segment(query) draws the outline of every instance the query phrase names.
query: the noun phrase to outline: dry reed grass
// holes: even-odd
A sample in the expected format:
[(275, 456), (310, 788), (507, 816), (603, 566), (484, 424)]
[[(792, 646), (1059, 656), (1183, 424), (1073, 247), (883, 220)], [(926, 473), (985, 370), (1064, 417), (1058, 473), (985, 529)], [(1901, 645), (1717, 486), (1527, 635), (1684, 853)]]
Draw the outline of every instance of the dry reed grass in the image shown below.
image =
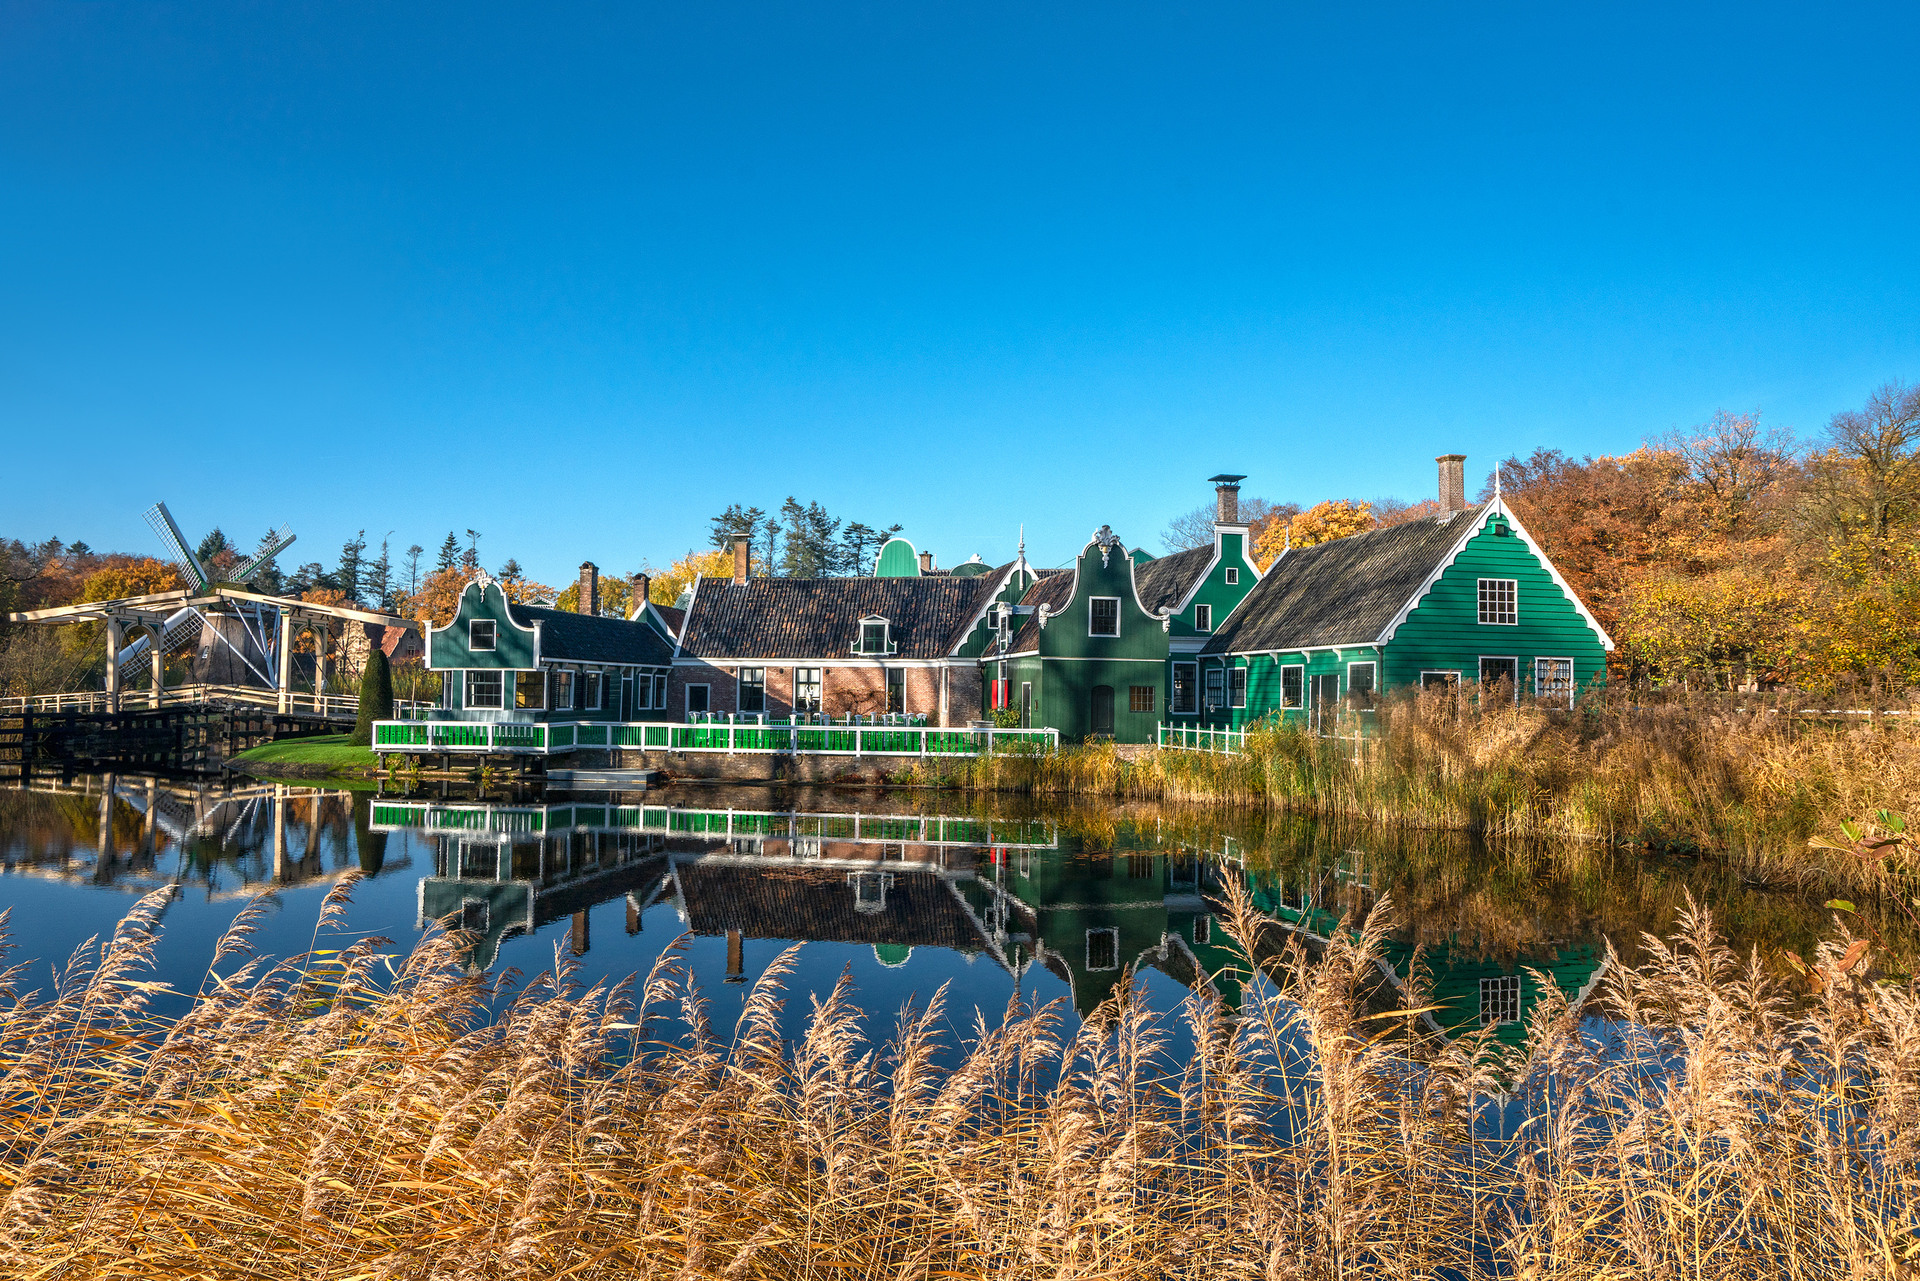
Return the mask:
[(1775, 881), (1815, 872), (1827, 880), (1871, 881), (1900, 870), (1891, 860), (1836, 859), (1807, 848), (1826, 815), (1861, 816), (1878, 807), (1920, 811), (1920, 709), (1844, 724), (1801, 717), (1793, 705), (1711, 695), (1652, 704), (1609, 693), (1568, 712), (1530, 704), (1483, 707), (1440, 690), (1385, 699), (1367, 735), (1315, 736), (1296, 724), (1259, 723), (1249, 731), (1242, 754), (1153, 749), (1135, 754), (1103, 743), (1046, 754), (1005, 753), (984, 758), (958, 774), (961, 785), (984, 790), (1265, 807), (1429, 829), (1468, 830), (1491, 836), (1593, 839), (1725, 856)]
[[(1421, 1038), (1411, 1013), (1364, 1014), (1385, 913), (1314, 958), (1292, 946), (1267, 955), (1238, 1012), (1198, 993), (1181, 1015), (1197, 1050), (1174, 1062), (1163, 1045), (1172, 1028), (1126, 992), (1078, 1028), (1053, 1007), (1010, 1006), (997, 1026), (976, 1022), (963, 1051), (942, 1057), (943, 997), (904, 1011), (885, 1045), (871, 1043), (844, 977), (788, 1043), (780, 1019), (791, 949), (758, 980), (730, 1037), (717, 1036), (673, 951), (639, 984), (578, 990), (566, 957), (490, 1016), (497, 991), (461, 971), (456, 938), (431, 936), (397, 959), (372, 940), (275, 964), (240, 959), (255, 913), (240, 917), (190, 1012), (164, 1021), (151, 1016), (156, 895), (140, 903), (92, 963), (70, 966), (49, 999), (0, 1001), (0, 1258), (9, 1277), (354, 1278), (1480, 1278), (1853, 1278), (1911, 1276), (1920, 1180), (1920, 992), (1871, 980), (1872, 958), (1842, 932), (1823, 947), (1824, 991), (1798, 1004), (1757, 965), (1731, 956), (1699, 912), (1595, 998), (1621, 1022), (1609, 1042), (1564, 1004), (1536, 1008), (1524, 1051), (1504, 1057), (1489, 1033), (1448, 1044)], [(1228, 912), (1240, 940), (1270, 929), (1238, 895)], [(331, 926), (346, 887), (322, 911)]]

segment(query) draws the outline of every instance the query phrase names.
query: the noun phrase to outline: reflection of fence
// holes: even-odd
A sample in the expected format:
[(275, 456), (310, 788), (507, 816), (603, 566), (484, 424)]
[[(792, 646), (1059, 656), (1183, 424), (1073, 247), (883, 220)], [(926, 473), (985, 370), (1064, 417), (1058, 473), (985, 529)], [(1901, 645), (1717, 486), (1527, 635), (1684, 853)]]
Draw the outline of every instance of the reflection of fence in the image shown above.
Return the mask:
[(746, 754), (801, 754), (867, 756), (967, 757), (1022, 747), (1052, 752), (1058, 745), (1056, 729), (950, 729), (885, 726), (832, 726), (643, 722), (503, 722), (395, 720), (375, 723), (375, 752), (515, 754), (550, 755), (591, 748)]
[(551, 806), (464, 805), (375, 799), (370, 810), (373, 830), (411, 829), (472, 835), (533, 836), (572, 831), (617, 832), (626, 831), (711, 837), (717, 840), (754, 837), (840, 842), (872, 842), (935, 846), (986, 846), (1016, 849), (1051, 849), (1057, 845), (1057, 831), (1042, 820), (986, 820), (965, 816), (894, 815), (702, 810), (657, 806), (574, 804)]

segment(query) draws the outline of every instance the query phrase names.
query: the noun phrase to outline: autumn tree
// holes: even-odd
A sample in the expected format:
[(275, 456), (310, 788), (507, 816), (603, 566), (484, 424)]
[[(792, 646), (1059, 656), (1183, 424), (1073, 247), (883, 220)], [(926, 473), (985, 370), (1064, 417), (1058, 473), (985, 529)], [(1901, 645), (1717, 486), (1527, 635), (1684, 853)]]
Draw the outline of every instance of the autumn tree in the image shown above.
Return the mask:
[(1283, 523), (1277, 520), (1270, 523), (1255, 542), (1253, 559), (1263, 572), (1288, 548), (1305, 548), (1371, 530), (1376, 527), (1370, 503), (1345, 500), (1330, 500), (1321, 502)]
[(655, 604), (673, 606), (700, 576), (731, 578), (733, 570), (733, 557), (727, 550), (715, 550), (706, 552), (690, 551), (668, 568), (653, 577), (649, 594), (650, 600)]

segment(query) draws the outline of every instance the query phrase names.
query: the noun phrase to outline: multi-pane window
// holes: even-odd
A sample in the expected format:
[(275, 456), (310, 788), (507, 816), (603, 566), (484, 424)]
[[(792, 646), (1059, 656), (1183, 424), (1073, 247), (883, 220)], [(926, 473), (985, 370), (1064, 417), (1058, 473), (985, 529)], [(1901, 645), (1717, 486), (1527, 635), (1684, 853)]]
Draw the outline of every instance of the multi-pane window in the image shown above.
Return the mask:
[(515, 707), (523, 709), (543, 709), (546, 679), (544, 672), (518, 672), (515, 684)]
[(1118, 597), (1092, 597), (1089, 601), (1089, 636), (1117, 637), (1119, 633), (1119, 609), (1120, 601)]
[(795, 668), (793, 704), (796, 714), (818, 714), (821, 709), (822, 685), (822, 668)]
[(1375, 687), (1376, 665), (1371, 662), (1349, 663), (1347, 688), (1350, 702), (1357, 706), (1367, 706), (1371, 704)]
[(765, 669), (757, 668), (741, 668), (738, 673), (737, 706), (741, 713), (761, 713), (766, 710), (765, 691)]
[(870, 619), (861, 621), (859, 652), (865, 654), (885, 654), (888, 649), (888, 623), (882, 619)]
[(1520, 1015), (1521, 980), (1517, 974), (1483, 979), (1479, 980), (1479, 1011), (1481, 1025), (1488, 1026), (1519, 1022)]
[(1212, 606), (1205, 604), (1195, 605), (1194, 620), (1195, 630), (1202, 633), (1211, 632), (1212, 628)]
[(1483, 624), (1497, 624), (1508, 625), (1517, 624), (1517, 579), (1478, 579), (1478, 621)]
[(1196, 710), (1197, 682), (1197, 665), (1193, 663), (1172, 663), (1172, 672), (1169, 711), (1173, 714), (1193, 714)]
[(581, 705), (586, 710), (598, 711), (603, 707), (603, 673), (596, 671), (585, 673), (583, 677), (582, 700)]
[(552, 707), (556, 710), (570, 710), (575, 706), (574, 693), (574, 673), (570, 671), (557, 671), (552, 674)]
[(1571, 659), (1539, 658), (1536, 662), (1535, 685), (1536, 697), (1564, 706), (1572, 706), (1574, 695), (1574, 667)]
[(1135, 713), (1154, 713), (1156, 689), (1152, 686), (1130, 686), (1129, 691), (1129, 711)]
[(469, 621), (469, 632), (468, 647), (470, 651), (479, 652), (493, 651), (496, 647), (497, 623), (493, 620), (483, 620), (478, 619)]
[(1091, 971), (1108, 971), (1117, 969), (1119, 962), (1119, 949), (1118, 930), (1114, 928), (1086, 930), (1086, 970)]
[(1422, 690), (1433, 689), (1456, 690), (1460, 683), (1460, 673), (1455, 670), (1423, 670), (1419, 676)]
[(1211, 711), (1225, 707), (1225, 672), (1221, 667), (1207, 667), (1205, 674), (1205, 684), (1206, 710)]
[(1248, 669), (1244, 667), (1234, 667), (1229, 670), (1229, 684), (1230, 706), (1234, 708), (1245, 708), (1247, 704), (1247, 681)]
[(905, 669), (894, 668), (887, 671), (887, 711), (891, 713), (903, 712), (905, 708)]
[(470, 709), (499, 709), (503, 707), (504, 688), (503, 673), (497, 670), (491, 671), (469, 670), (466, 675), (466, 695), (465, 706)]
[(1304, 706), (1304, 666), (1290, 665), (1280, 667), (1280, 683), (1281, 705), (1282, 709), (1298, 709)]
[(640, 709), (650, 709), (653, 705), (653, 676), (649, 673), (635, 675), (635, 708)]
[(1237, 568), (1229, 567), (1224, 570), (1224, 581), (1227, 586), (1237, 586), (1239, 579), (1239, 572)]

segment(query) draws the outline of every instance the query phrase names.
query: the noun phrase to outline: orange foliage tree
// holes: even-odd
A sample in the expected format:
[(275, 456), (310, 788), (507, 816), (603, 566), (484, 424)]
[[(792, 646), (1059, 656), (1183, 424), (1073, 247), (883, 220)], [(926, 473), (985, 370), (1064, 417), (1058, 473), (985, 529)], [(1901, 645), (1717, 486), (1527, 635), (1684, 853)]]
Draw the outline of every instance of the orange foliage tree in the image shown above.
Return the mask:
[(666, 570), (654, 577), (648, 596), (653, 603), (670, 606), (701, 576), (730, 578), (733, 572), (733, 557), (731, 551), (721, 549), (707, 552), (690, 551)]
[(1273, 521), (1256, 537), (1253, 554), (1256, 564), (1263, 572), (1289, 547), (1305, 548), (1377, 528), (1370, 503), (1330, 499), (1300, 513), (1287, 522)]
[[(403, 594), (396, 598), (396, 610), (404, 617), (442, 627), (457, 615), (460, 597), (466, 586), (478, 578), (479, 570), (464, 566), (456, 566), (428, 575), (417, 593)], [(525, 605), (533, 601), (554, 599), (555, 595), (551, 587), (530, 579), (518, 578), (509, 581), (498, 581), (509, 602)]]

